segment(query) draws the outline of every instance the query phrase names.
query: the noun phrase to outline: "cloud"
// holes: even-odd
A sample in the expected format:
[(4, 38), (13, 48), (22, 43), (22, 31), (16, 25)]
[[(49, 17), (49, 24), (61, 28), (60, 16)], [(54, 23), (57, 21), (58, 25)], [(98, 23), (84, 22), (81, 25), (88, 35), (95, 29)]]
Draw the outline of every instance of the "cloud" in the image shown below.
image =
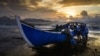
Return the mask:
[(37, 6), (38, 4), (38, 2), (42, 1), (40, 0), (0, 0), (0, 6), (4, 7), (7, 6), (12, 9), (21, 9), (19, 8), (23, 9), (21, 8), (27, 9), (28, 7)]
[[(68, 6), (77, 5), (83, 5), (96, 4), (100, 4), (100, 0), (0, 0), (0, 10), (1, 14), (0, 15), (7, 15), (12, 14), (23, 15), (24, 17), (24, 15), (32, 17), (31, 16), (33, 17), (34, 14), (34, 17), (39, 17), (39, 15), (41, 19), (41, 16), (44, 17), (48, 16), (46, 17), (52, 17), (63, 16), (63, 14), (58, 13), (57, 10), (56, 9), (58, 8), (64, 8), (60, 5)], [(55, 9), (53, 8), (57, 8)]]
[(33, 11), (27, 12), (30, 14), (27, 14), (31, 17), (40, 18), (57, 18), (57, 14), (58, 12), (57, 11), (47, 7), (37, 7), (39, 8), (35, 8)]
[(67, 6), (80, 5), (87, 5), (96, 4), (100, 4), (100, 0), (63, 0), (58, 3), (65, 5), (63, 6)]
[(23, 4), (23, 5), (27, 4), (31, 4), (35, 5), (39, 4), (37, 3), (41, 1), (42, 0), (0, 0), (0, 3), (8, 3), (8, 5), (19, 5)]
[(35, 8), (42, 7), (52, 7), (50, 8), (55, 7), (61, 5), (67, 6), (80, 5), (85, 5), (96, 4), (100, 4), (100, 0), (0, 0), (0, 6), (7, 6), (13, 9), (17, 9), (21, 8), (22, 10), (22, 8), (27, 9), (31, 9), (31, 10)]
[[(54, 11), (51, 7), (45, 6), (46, 7), (38, 6), (38, 2), (39, 4), (40, 0), (13, 0), (13, 3), (12, 0), (0, 0), (0, 12), (1, 12), (0, 16), (6, 15), (10, 16), (8, 15), (19, 15), (25, 18), (26, 17), (33, 17), (37, 18), (35, 17), (40, 18), (48, 18), (56, 16), (55, 14), (57, 13), (55, 9)], [(50, 17), (50, 15), (51, 15), (51, 16)]]
[(88, 12), (84, 10), (79, 14), (82, 16), (88, 16)]
[[(30, 0), (30, 3), (33, 5), (38, 5), (38, 2), (41, 2), (41, 0)], [(27, 1), (28, 1), (29, 0), (27, 0)]]
[(56, 11), (50, 8), (46, 7), (39, 7), (35, 9), (34, 12), (39, 12), (44, 13), (42, 12), (47, 12), (51, 13), (52, 12), (56, 12)]
[(81, 5), (94, 4), (100, 4), (100, 0), (0, 0), (0, 7), (7, 7), (13, 10), (31, 10), (32, 11), (37, 9), (41, 11), (41, 8), (44, 9), (43, 7), (47, 7), (46, 9), (48, 9), (48, 7), (51, 8), (57, 7), (58, 6), (59, 7), (61, 5), (68, 6), (77, 5)]

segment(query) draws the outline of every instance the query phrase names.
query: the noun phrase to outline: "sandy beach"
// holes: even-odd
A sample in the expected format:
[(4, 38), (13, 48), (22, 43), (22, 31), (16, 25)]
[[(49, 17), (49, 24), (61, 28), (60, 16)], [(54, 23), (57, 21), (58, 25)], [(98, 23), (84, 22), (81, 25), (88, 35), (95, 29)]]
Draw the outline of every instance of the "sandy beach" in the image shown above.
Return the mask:
[[(38, 54), (36, 49), (34, 49), (30, 48), (28, 44), (25, 42), (20, 33), (17, 28), (17, 30), (14, 29), (12, 30), (6, 28), (2, 30), (0, 30), (0, 32), (3, 32), (1, 33), (0, 34), (0, 56), (43, 56), (41, 55), (38, 55), (39, 53)], [(77, 55), (80, 56), (100, 56), (100, 40), (99, 36), (92, 36), (94, 37), (89, 37), (88, 44), (88, 48), (82, 53)], [(63, 54), (58, 52), (59, 53), (56, 52), (55, 54), (55, 52), (51, 50), (48, 52), (44, 52), (42, 51), (45, 49), (43, 49), (39, 51), (42, 53), (43, 53), (43, 55), (45, 56), (47, 55), (44, 55), (46, 53), (47, 54), (48, 53), (49, 56), (51, 56), (55, 55), (54, 56), (57, 54), (58, 56), (60, 56)], [(54, 52), (53, 55), (50, 54), (50, 53)], [(76, 56), (74, 55), (73, 55), (71, 56)], [(64, 54), (63, 56), (65, 56)]]

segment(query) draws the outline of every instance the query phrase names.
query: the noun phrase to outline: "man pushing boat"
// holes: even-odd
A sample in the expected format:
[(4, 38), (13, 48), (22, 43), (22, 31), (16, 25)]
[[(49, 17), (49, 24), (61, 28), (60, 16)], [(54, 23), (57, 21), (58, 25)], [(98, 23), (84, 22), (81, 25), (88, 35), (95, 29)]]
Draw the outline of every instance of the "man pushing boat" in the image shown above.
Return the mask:
[[(76, 42), (80, 42), (85, 46), (87, 45), (88, 35), (88, 29), (85, 23), (73, 22), (69, 22), (69, 23), (64, 25), (64, 26), (65, 31), (63, 31), (67, 33), (68, 34), (65, 34), (71, 38), (77, 37), (76, 41), (77, 40)], [(66, 32), (66, 30), (67, 30), (67, 31)], [(77, 43), (77, 44), (78, 44), (79, 43)]]

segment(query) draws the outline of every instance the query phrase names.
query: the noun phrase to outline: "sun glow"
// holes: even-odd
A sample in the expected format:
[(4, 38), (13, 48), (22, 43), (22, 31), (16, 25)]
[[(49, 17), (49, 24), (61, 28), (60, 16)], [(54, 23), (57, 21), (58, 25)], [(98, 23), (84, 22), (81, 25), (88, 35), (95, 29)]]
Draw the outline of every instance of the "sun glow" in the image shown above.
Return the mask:
[(70, 18), (68, 17), (76, 17), (77, 16), (76, 12), (72, 11), (61, 11), (61, 13), (63, 13), (66, 17)]
[(72, 10), (73, 9), (67, 10), (67, 9), (63, 11), (60, 11), (65, 14), (65, 16), (69, 18), (70, 17), (76, 17), (77, 14), (75, 10), (74, 9)]
[(77, 10), (76, 9), (72, 7), (73, 8), (67, 7), (65, 8), (60, 8), (56, 10), (59, 12), (65, 14), (66, 17), (71, 17), (69, 16), (76, 17), (77, 13), (76, 14)]
[(75, 17), (73, 16), (76, 16), (75, 12), (73, 11), (65, 11), (65, 13), (67, 17), (71, 16)]

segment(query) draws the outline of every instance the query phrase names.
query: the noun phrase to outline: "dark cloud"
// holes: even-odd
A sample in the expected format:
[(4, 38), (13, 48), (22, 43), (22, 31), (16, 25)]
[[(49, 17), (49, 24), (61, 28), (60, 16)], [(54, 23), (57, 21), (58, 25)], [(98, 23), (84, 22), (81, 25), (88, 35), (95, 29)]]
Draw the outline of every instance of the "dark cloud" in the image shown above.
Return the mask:
[[(0, 0), (0, 12), (1, 12), (0, 16), (6, 15), (10, 16), (8, 15), (19, 15), (25, 17), (29, 16), (30, 17), (39, 17), (40, 15), (40, 19), (42, 17), (46, 17), (47, 14), (49, 18), (50, 13), (51, 14), (56, 14), (57, 12), (49, 7), (40, 7), (38, 6), (38, 2), (40, 2), (40, 0)], [(35, 6), (35, 8), (28, 7), (31, 5)]]
[(39, 4), (37, 3), (42, 1), (40, 0), (31, 0), (31, 2), (30, 0), (31, 4), (35, 5), (35, 6)]
[(34, 12), (41, 12), (42, 13), (44, 12), (47, 13), (45, 12), (50, 13), (55, 12), (57, 11), (50, 8), (46, 7), (39, 7), (35, 9)]
[[(37, 16), (38, 18), (40, 16), (40, 18), (51, 18), (49, 17), (53, 18), (57, 16), (56, 14), (59, 13), (57, 11), (47, 7), (39, 7), (35, 9), (31, 12), (30, 13), (34, 12), (33, 13), (32, 15), (35, 17)], [(36, 15), (37, 13), (39, 16)], [(34, 13), (35, 15), (33, 15)]]
[(40, 2), (42, 0), (0, 0), (0, 5), (3, 5), (3, 3), (8, 3), (8, 5), (12, 6), (13, 5), (18, 6), (16, 5), (21, 5), (23, 3), (24, 4), (29, 2), (30, 3), (34, 5), (37, 5), (39, 1)]
[(84, 10), (79, 14), (82, 16), (88, 16), (88, 12)]
[(5, 4), (2, 3), (7, 3), (8, 6), (19, 5), (20, 4), (20, 0), (0, 0), (0, 4), (1, 6)]
[(25, 6), (22, 6), (20, 0), (0, 0), (0, 7), (1, 9), (5, 9), (6, 7), (6, 10), (10, 9), (14, 10), (19, 9), (21, 10), (26, 9)]
[(63, 6), (67, 6), (80, 5), (87, 5), (96, 4), (100, 4), (100, 0), (63, 0), (58, 3), (65, 5)]
[[(42, 12), (55, 12), (55, 11), (48, 7), (40, 7), (36, 6), (39, 4), (37, 3), (42, 1), (40, 0), (0, 0), (0, 6), (1, 10), (6, 9), (7, 10), (11, 9), (12, 10), (29, 10), (30, 9), (35, 12), (35, 11)], [(34, 8), (32, 7), (33, 8), (29, 7), (32, 5), (37, 7)]]
[(28, 6), (32, 5), (37, 6), (39, 1), (42, 1), (40, 0), (0, 0), (0, 7), (5, 7), (5, 6), (10, 8), (13, 9), (27, 9)]

